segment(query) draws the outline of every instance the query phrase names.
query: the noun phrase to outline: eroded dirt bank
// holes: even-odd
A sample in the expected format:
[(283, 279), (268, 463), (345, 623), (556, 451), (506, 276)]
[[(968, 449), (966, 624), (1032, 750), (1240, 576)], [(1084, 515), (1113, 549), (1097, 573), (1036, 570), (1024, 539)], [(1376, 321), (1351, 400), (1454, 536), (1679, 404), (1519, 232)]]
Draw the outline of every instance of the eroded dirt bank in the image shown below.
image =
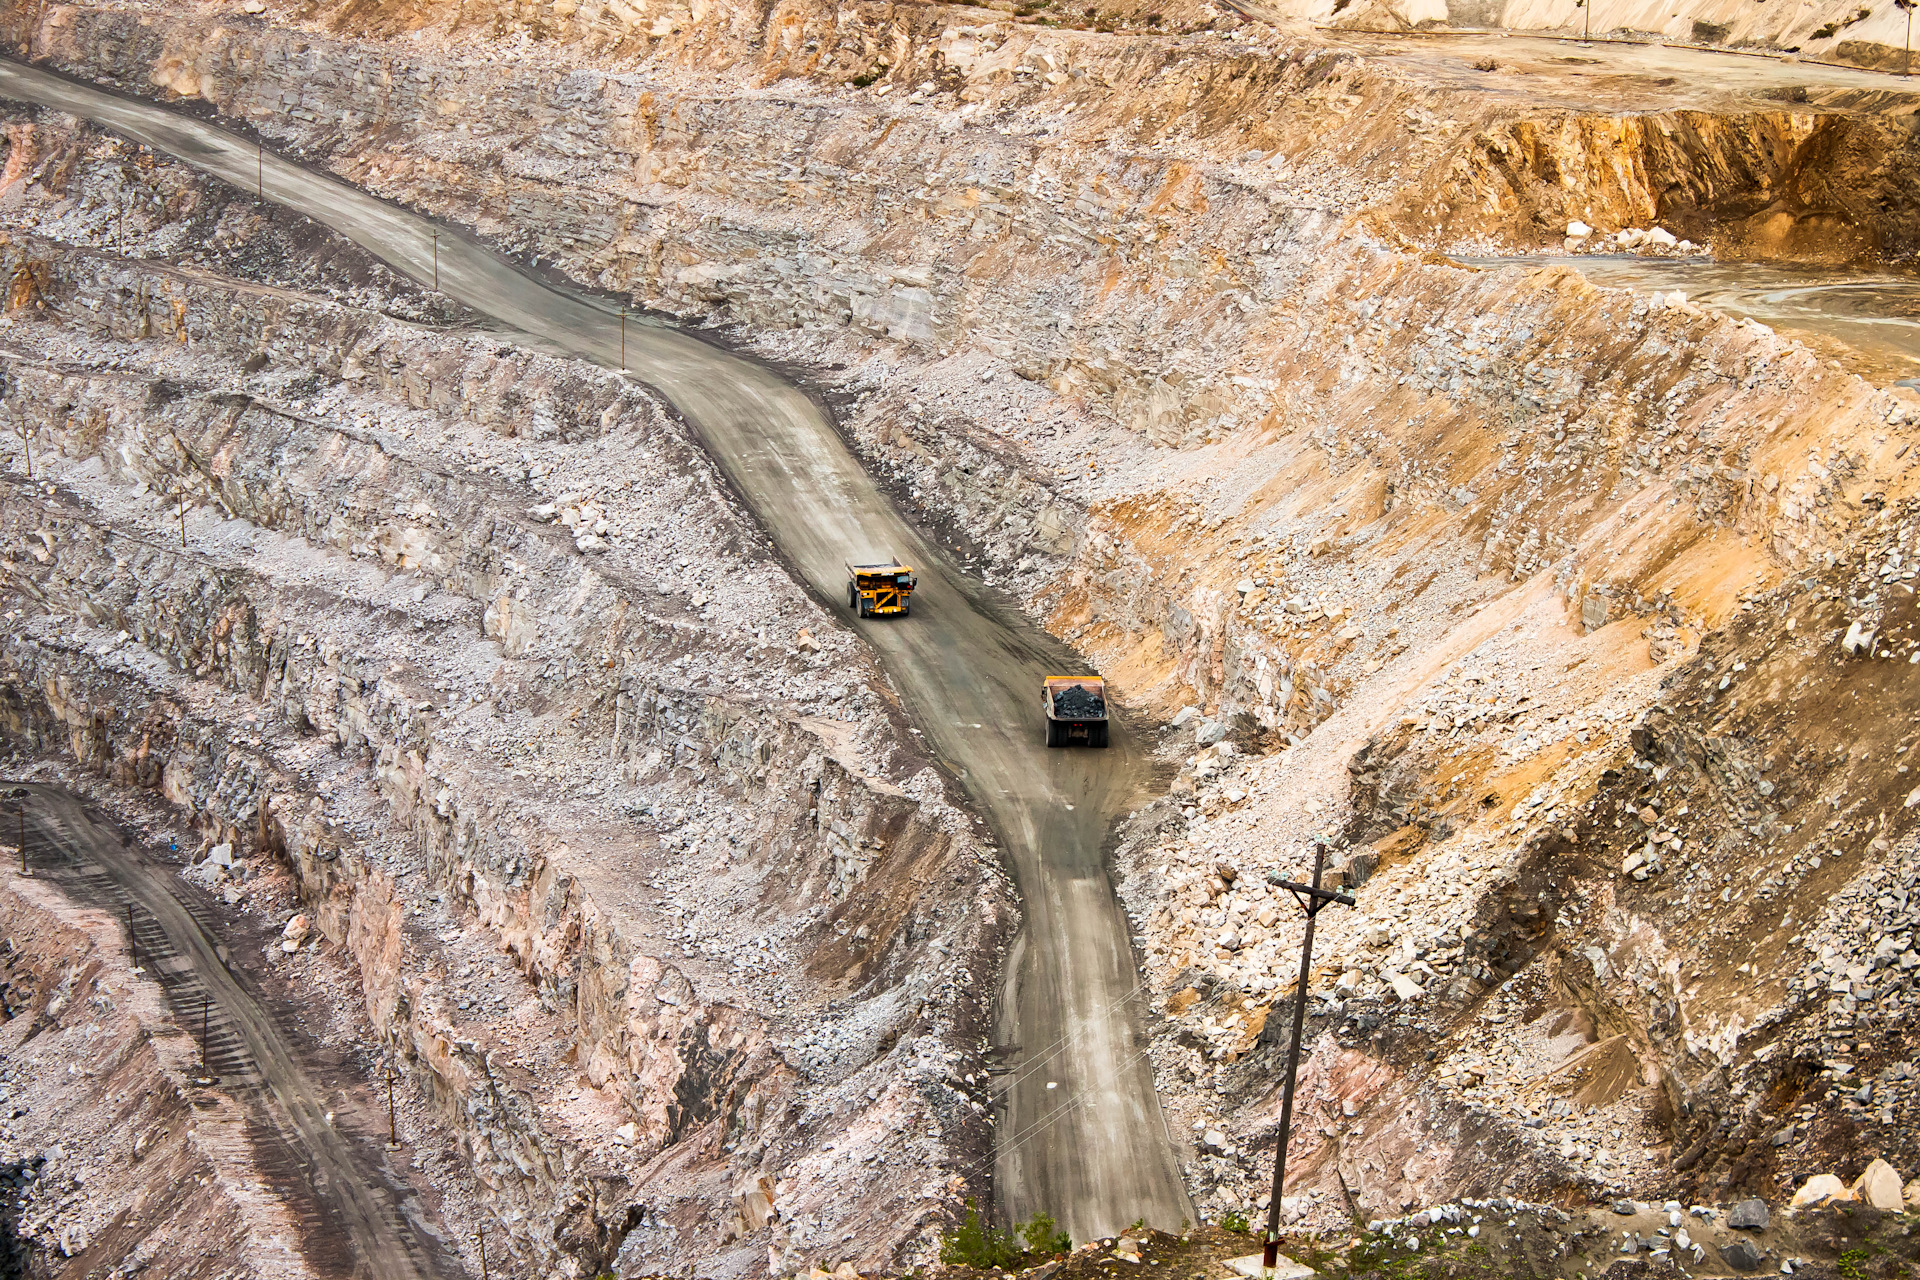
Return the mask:
[[(1158, 1021), (1152, 1053), (1199, 1201), (1210, 1214), (1257, 1206), (1277, 1115), (1275, 1028), (1286, 1020), (1297, 918), (1270, 875), (1298, 875), (1318, 845), (1359, 884), (1360, 910), (1326, 916), (1311, 1005), (1310, 1128), (1289, 1216), (1321, 1226), (1465, 1194), (1770, 1196), (1829, 1166), (1851, 1179), (1879, 1152), (1911, 1176), (1912, 841), (1907, 793), (1915, 396), (1870, 384), (1757, 326), (1587, 283), (1570, 269), (1468, 271), (1431, 249), (1558, 244), (1576, 217), (1603, 233), (1655, 222), (1723, 253), (1901, 263), (1912, 256), (1912, 104), (1896, 89), (1818, 84), (1790, 109), (1754, 88), (1625, 84), (1612, 111), (1571, 111), (1517, 82), (1489, 93), (1251, 26), (1181, 39), (1039, 30), (979, 9), (570, 5), (525, 9), (35, 10), (17, 30), (35, 55), (88, 78), (206, 104), (348, 176), (643, 303), (735, 321), (741, 337), (845, 392), (851, 436), (917, 510), (1175, 728), (1161, 742), (1175, 792), (1124, 830), (1118, 860)], [(55, 206), (104, 240), (114, 209), (80, 195)], [(25, 190), (52, 173), (15, 143)]]

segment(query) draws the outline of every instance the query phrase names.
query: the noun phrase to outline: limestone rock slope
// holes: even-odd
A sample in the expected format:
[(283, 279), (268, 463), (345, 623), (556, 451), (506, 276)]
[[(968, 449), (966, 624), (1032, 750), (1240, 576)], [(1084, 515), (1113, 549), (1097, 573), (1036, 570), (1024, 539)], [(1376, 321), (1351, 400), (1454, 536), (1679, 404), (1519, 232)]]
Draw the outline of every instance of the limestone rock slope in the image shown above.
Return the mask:
[[(1772, 1194), (1831, 1163), (1849, 1179), (1876, 1151), (1910, 1173), (1912, 809), (1903, 788), (1912, 605), (1911, 460), (1920, 397), (1876, 384), (1762, 327), (1662, 294), (1595, 288), (1576, 272), (1581, 242), (1656, 224), (1729, 259), (1744, 255), (1880, 266), (1912, 259), (1913, 104), (1903, 88), (1770, 64), (1725, 83), (1610, 76), (1601, 105), (1574, 105), (1595, 81), (1463, 79), (1452, 69), (1235, 19), (1177, 37), (1140, 30), (1075, 32), (991, 9), (850, 5), (48, 6), (12, 12), (15, 36), (37, 59), (225, 117), (396, 200), (476, 229), (576, 280), (682, 315), (808, 372), (843, 406), (846, 430), (902, 503), (1093, 657), (1134, 707), (1162, 716), (1171, 792), (1117, 833), (1120, 887), (1158, 1010), (1152, 1028), (1194, 1193), (1210, 1213), (1255, 1206), (1275, 1138), (1277, 1034), (1297, 995), (1312, 1001), (1307, 1115), (1288, 1213), (1319, 1225), (1464, 1195)], [(305, 339), (288, 364), (407, 389), (419, 413), (482, 414), (465, 382), (480, 362), (516, 360), (474, 336), (456, 360), (444, 335), (385, 365)], [(416, 766), (399, 726), (331, 693), (307, 717), (374, 750), (402, 811), (460, 884), (431, 752)], [(554, 576), (487, 561), (481, 629), (553, 671)], [(333, 543), (479, 581), (486, 551), (409, 524), (330, 513)], [(628, 714), (594, 662), (625, 641), (595, 644), (523, 695), (581, 709), (565, 733), (592, 731), (630, 762)], [(1298, 934), (1293, 901), (1270, 881), (1302, 874), (1318, 849), (1358, 888), (1359, 908), (1323, 917), (1319, 962), (1304, 994), (1291, 991)], [(579, 552), (582, 509), (565, 473), (533, 494), (575, 512), (568, 538), (509, 547), (517, 563)], [(548, 462), (472, 445), (429, 509), (460, 511), (472, 471)], [(1544, 246), (1570, 250), (1567, 266), (1477, 270), (1443, 253)], [(620, 429), (554, 412), (557, 432), (623, 460)], [(287, 650), (304, 709), (309, 683), (373, 674)], [(618, 529), (583, 600), (621, 599)], [(223, 428), (202, 417), (173, 454), (214, 458)], [(688, 731), (685, 693), (673, 693), (662, 766)], [(167, 309), (99, 304), (164, 333)], [(512, 858), (474, 864), (487, 885), (512, 884)]]
[[(179, 809), (198, 837), (193, 870), (244, 911), (246, 867), (285, 861), (317, 931), (353, 957), (370, 1026), (458, 1140), (468, 1165), (447, 1212), (493, 1228), (494, 1247), (539, 1270), (586, 1274), (691, 1261), (742, 1274), (843, 1257), (872, 1264), (912, 1255), (982, 1175), (987, 1123), (971, 1094), (985, 1014), (968, 966), (991, 973), (1011, 909), (1003, 876), (911, 742), (883, 679), (773, 558), (698, 451), (647, 393), (614, 375), (519, 350), (497, 337), (416, 327), (366, 263), (306, 290), (246, 264), (310, 233), (97, 134), (19, 121), (16, 151), (40, 156), (7, 194), (16, 307), (5, 320), (6, 399), (34, 453), (7, 476), (4, 528), (6, 734), (15, 753), (63, 757), (113, 787), (154, 790)], [(106, 194), (124, 174), (156, 171), (175, 199), (139, 208), (131, 235), (168, 238), (177, 212), (218, 228), (198, 264), (86, 248), (76, 220), (117, 235)], [(243, 869), (197, 860), (217, 845)]]

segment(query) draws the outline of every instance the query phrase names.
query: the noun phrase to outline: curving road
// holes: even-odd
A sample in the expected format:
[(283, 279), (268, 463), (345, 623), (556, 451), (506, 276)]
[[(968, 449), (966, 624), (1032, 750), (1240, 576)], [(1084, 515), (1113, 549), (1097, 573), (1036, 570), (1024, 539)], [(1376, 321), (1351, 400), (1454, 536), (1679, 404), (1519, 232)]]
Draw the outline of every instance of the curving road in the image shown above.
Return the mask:
[[(1006, 845), (1024, 901), (1027, 927), (1009, 963), (998, 1036), (1011, 1052), (997, 1147), (996, 1186), (1005, 1212), (1023, 1218), (1045, 1210), (1078, 1240), (1114, 1234), (1138, 1217), (1167, 1228), (1193, 1217), (1152, 1082), (1128, 928), (1102, 864), (1101, 845), (1115, 815), (1138, 794), (1147, 761), (1122, 735), (1110, 751), (1046, 750), (1040, 739), (1039, 688), (1044, 673), (1082, 669), (1071, 651), (998, 606), (893, 509), (816, 403), (770, 371), (671, 328), (629, 323), (626, 336), (627, 368), (666, 395), (695, 429), (792, 564), (825, 600), (844, 601), (844, 563), (898, 554), (916, 567), (920, 582), (911, 619), (857, 624), (875, 647), (942, 762), (958, 776)], [(610, 307), (541, 283), (466, 237), (273, 154), (257, 159), (256, 144), (210, 125), (10, 61), (0, 61), (0, 95), (70, 111), (252, 191), (261, 172), (265, 196), (335, 230), (420, 282), (431, 279), (436, 230), (440, 291), (554, 351), (618, 368), (621, 325)]]
[(413, 1227), (397, 1195), (330, 1122), (323, 1088), (316, 1086), (266, 1008), (229, 968), (226, 949), (179, 891), (176, 869), (148, 858), (109, 827), (93, 821), (77, 798), (62, 789), (38, 784), (0, 784), (0, 789), (26, 792), (28, 853), (35, 872), (57, 883), (75, 899), (116, 912), (131, 903), (142, 925), (136, 936), (143, 964), (161, 985), (183, 1027), (198, 1032), (203, 999), (210, 1003), (205, 1053), (222, 1086), (237, 1095), (278, 1141), (256, 1146), (260, 1165), (277, 1188), (305, 1218), (301, 1247), (317, 1273), (366, 1280), (424, 1280), (464, 1274), (431, 1240)]

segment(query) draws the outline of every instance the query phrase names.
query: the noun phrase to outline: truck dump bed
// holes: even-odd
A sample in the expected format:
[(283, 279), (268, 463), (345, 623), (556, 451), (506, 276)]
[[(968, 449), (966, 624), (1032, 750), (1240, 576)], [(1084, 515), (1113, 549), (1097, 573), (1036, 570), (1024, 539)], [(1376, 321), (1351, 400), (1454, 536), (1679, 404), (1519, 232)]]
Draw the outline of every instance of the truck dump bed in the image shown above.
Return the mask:
[(1096, 747), (1107, 747), (1109, 738), (1108, 712), (1103, 679), (1096, 676), (1050, 676), (1043, 683), (1043, 709), (1046, 721), (1046, 744), (1051, 747), (1081, 744)]
[(1055, 718), (1076, 720), (1105, 719), (1106, 709), (1103, 690), (1098, 687), (1089, 688), (1086, 683), (1054, 685), (1050, 682), (1052, 711)]

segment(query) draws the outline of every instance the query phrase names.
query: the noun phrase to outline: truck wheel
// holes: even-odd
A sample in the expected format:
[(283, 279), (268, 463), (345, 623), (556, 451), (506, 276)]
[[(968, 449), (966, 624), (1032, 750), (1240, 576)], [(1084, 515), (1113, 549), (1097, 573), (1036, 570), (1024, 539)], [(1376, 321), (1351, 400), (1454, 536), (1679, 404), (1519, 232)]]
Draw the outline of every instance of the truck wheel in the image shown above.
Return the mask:
[(1050, 718), (1045, 721), (1046, 727), (1046, 747), (1055, 748), (1062, 745), (1062, 726)]
[(900, 612), (901, 616), (909, 616), (911, 612), (911, 605), (910, 600), (904, 600), (900, 607)]
[(850, 583), (848, 589), (847, 605), (850, 610), (857, 610), (858, 600), (856, 588)]
[(1089, 741), (1089, 746), (1099, 748), (1106, 748), (1109, 744), (1109, 722), (1099, 722), (1090, 726)]

